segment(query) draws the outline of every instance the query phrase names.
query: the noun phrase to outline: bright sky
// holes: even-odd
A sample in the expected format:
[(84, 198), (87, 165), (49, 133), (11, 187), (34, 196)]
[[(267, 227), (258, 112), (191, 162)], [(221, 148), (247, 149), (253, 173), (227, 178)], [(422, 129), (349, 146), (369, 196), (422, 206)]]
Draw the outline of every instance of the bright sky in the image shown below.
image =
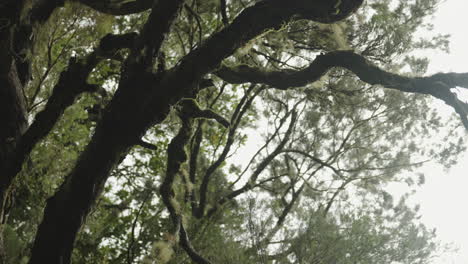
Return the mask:
[[(434, 164), (429, 165), (425, 167), (426, 183), (417, 193), (415, 198), (421, 205), (422, 220), (426, 225), (437, 228), (438, 237), (444, 242), (451, 242), (459, 248), (458, 253), (448, 253), (433, 262), (433, 264), (468, 264), (468, 172), (468, 153), (461, 156), (456, 166), (447, 171)], [(431, 60), (429, 68), (429, 73), (444, 72), (468, 72), (468, 51), (467, 20), (468, 0), (447, 0), (440, 7), (434, 18), (435, 32), (451, 34), (450, 55), (437, 52), (432, 52), (427, 55)], [(438, 106), (445, 111), (451, 110), (442, 106)]]

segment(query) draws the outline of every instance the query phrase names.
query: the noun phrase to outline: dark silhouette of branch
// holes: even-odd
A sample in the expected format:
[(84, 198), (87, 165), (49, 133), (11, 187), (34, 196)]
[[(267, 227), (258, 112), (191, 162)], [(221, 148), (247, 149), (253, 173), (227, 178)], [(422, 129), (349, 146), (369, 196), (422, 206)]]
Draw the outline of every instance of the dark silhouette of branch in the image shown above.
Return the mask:
[(327, 215), (332, 205), (335, 201), (336, 197), (344, 190), (348, 184), (355, 180), (357, 180), (357, 178), (349, 177), (351, 178), (349, 178), (341, 184), (333, 194), (329, 201), (327, 203), (323, 211), (323, 215)]
[[(204, 123), (204, 119), (198, 120), (197, 127), (191, 141), (190, 147), (189, 168), (189, 180), (193, 187), (197, 182), (198, 156), (200, 152), (201, 143), (203, 139), (203, 129), (202, 127)], [(189, 196), (187, 200), (190, 200), (191, 205), (192, 215), (197, 215), (197, 201), (195, 195), (196, 195), (195, 188), (192, 188), (190, 193), (186, 194)]]
[(156, 145), (150, 143), (143, 140), (141, 140), (136, 143), (136, 144), (144, 148), (151, 150), (156, 150), (158, 149)]
[(229, 20), (227, 15), (226, 4), (226, 0), (220, 0), (220, 11), (222, 19), (222, 21), (225, 26), (229, 24)]
[(185, 4), (184, 7), (190, 14), (191, 16), (195, 18), (197, 24), (198, 30), (198, 43), (199, 45), (202, 41), (203, 32), (202, 29), (203, 29), (201, 23), (201, 18), (189, 5)]
[(215, 73), (221, 78), (230, 83), (242, 83), (249, 82), (266, 84), (279, 89), (283, 90), (294, 87), (301, 87), (318, 80), (328, 72), (331, 68), (338, 67), (345, 68), (357, 75), (363, 81), (369, 84), (376, 85), (381, 85), (387, 88), (398, 90), (404, 92), (424, 94), (431, 95), (443, 101), (454, 109), (461, 119), (466, 129), (468, 129), (468, 104), (459, 100), (455, 94), (449, 90), (456, 87), (468, 88), (468, 73), (440, 73), (425, 77), (409, 77), (396, 74), (383, 70), (367, 61), (364, 57), (351, 51), (335, 51), (320, 55), (307, 67), (302, 70), (269, 71), (244, 65), (230, 68), (225, 66), (222, 67)]
[(75, 0), (97, 11), (108, 14), (115, 15), (126, 15), (138, 13), (145, 11), (150, 9), (155, 1), (153, 0), (141, 0), (127, 1), (123, 0), (119, 1), (97, 0)]
[(184, 226), (182, 222), (180, 224), (180, 243), (181, 247), (185, 250), (192, 260), (193, 261), (198, 264), (211, 264), (211, 262), (197, 252), (196, 251), (191, 244)]
[[(135, 112), (142, 101), (137, 96), (148, 96), (141, 90), (146, 90), (147, 86), (154, 81), (154, 75), (146, 70), (153, 65), (154, 58), (167, 34), (183, 3), (181, 0), (163, 0), (155, 2), (155, 6), (140, 34), (136, 39), (129, 56), (124, 63), (121, 81), (117, 90), (104, 115), (96, 127), (93, 137), (74, 168), (56, 193), (48, 200), (45, 210), (43, 220), (38, 229), (31, 256), (30, 263), (69, 263), (76, 234), (95, 201), (102, 191), (105, 183), (113, 167), (120, 162), (132, 146), (136, 144), (146, 130), (148, 125), (140, 118), (135, 118)], [(92, 55), (90, 61), (95, 60)], [(142, 110), (146, 113), (150, 111)], [(114, 130), (119, 129), (118, 133)]]

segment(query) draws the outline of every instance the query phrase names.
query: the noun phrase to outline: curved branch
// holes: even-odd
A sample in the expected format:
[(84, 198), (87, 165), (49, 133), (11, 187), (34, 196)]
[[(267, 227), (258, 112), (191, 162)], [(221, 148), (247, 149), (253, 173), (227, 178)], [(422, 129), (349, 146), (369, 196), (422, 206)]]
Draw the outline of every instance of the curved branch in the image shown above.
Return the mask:
[(459, 87), (468, 88), (468, 73), (440, 73), (426, 77), (408, 77), (388, 72), (372, 64), (362, 56), (351, 51), (336, 51), (317, 56), (315, 60), (305, 69), (298, 71), (293, 70), (271, 71), (255, 68), (245, 65), (230, 68), (224, 66), (214, 73), (224, 80), (231, 83), (243, 83), (247, 82), (268, 84), (273, 87), (284, 90), (293, 87), (301, 87), (318, 80), (334, 67), (339, 67), (344, 68), (354, 73), (363, 81), (369, 84), (376, 85), (381, 85), (387, 88), (395, 89), (404, 92), (426, 94), (431, 95), (442, 100), (453, 108), (460, 117), (465, 127), (468, 129), (468, 104), (459, 100), (455, 94), (450, 91), (451, 88)]
[(201, 109), (197, 102), (193, 99), (189, 98), (185, 98), (180, 101), (180, 103), (188, 110), (184, 110), (193, 118), (201, 118), (212, 119), (216, 121), (222, 125), (226, 128), (230, 127), (230, 122), (226, 119), (220, 115), (210, 109)]
[[(90, 169), (96, 172), (96, 170), (90, 168), (90, 162), (85, 157), (90, 156), (93, 161), (105, 155), (100, 155), (98, 151), (109, 151), (109, 147), (100, 148), (95, 145), (105, 144), (105, 142), (96, 139), (87, 146), (88, 150), (83, 153), (80, 160), (69, 178), (64, 182), (58, 192), (48, 200), (43, 219), (36, 236), (31, 256), (30, 263), (54, 263), (56, 259), (62, 259), (64, 264), (69, 262), (74, 239), (81, 223), (84, 218), (75, 215), (86, 215), (94, 198), (100, 193), (104, 184), (98, 183), (104, 178), (90, 179), (91, 178), (75, 180), (74, 174), (90, 176), (89, 172), (79, 173), (80, 169)], [(71, 58), (67, 70), (60, 75), (59, 80), (50, 97), (44, 110), (37, 115), (35, 120), (21, 140), (15, 158), (15, 164), (11, 163), (12, 171), (21, 169), (21, 160), (31, 151), (32, 147), (50, 131), (65, 109), (73, 103), (75, 99), (80, 93), (96, 91), (97, 87), (87, 83), (87, 78), (99, 61), (105, 58), (114, 56), (117, 49), (125, 45), (118, 47), (105, 43), (104, 38), (98, 47), (86, 57), (81, 59)], [(111, 160), (107, 154), (105, 165), (99, 161), (96, 165), (111, 168), (110, 164), (122, 158), (122, 150), (113, 149), (109, 152), (115, 154)], [(67, 215), (71, 221), (57, 220), (57, 211), (60, 216)], [(49, 230), (61, 230), (53, 233)], [(113, 145), (118, 149), (123, 146)], [(122, 38), (130, 37), (126, 34)], [(84, 166), (80, 168), (80, 161)], [(73, 193), (74, 190), (79, 191), (78, 193)], [(94, 137), (97, 137), (95, 132)]]
[(105, 0), (98, 1), (94, 0), (76, 0), (79, 2), (99, 12), (108, 14), (113, 15), (126, 15), (138, 13), (142, 12), (146, 10), (150, 9), (154, 1), (155, 0), (136, 0), (128, 2), (123, 0), (118, 2)]

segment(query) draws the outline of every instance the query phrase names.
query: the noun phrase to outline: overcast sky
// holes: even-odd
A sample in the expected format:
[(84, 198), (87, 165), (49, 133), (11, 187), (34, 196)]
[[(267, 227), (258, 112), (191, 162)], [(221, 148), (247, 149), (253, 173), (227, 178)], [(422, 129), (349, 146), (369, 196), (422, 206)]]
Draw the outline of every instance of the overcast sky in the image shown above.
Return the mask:
[[(459, 247), (459, 252), (447, 254), (439, 259), (434, 260), (433, 264), (468, 264), (468, 154), (460, 156), (458, 164), (447, 172), (435, 164), (431, 164), (425, 167), (426, 183), (418, 192), (415, 198), (421, 205), (422, 220), (427, 225), (437, 228), (437, 233), (440, 239), (445, 242), (452, 242)], [(427, 54), (431, 61), (428, 73), (445, 72), (468, 72), (468, 38), (467, 34), (468, 16), (466, 12), (468, 5), (468, 0), (447, 0), (440, 5), (434, 20), (436, 32), (451, 34), (450, 54), (444, 54), (440, 52), (431, 52)], [(442, 105), (437, 105), (442, 111), (452, 111)]]

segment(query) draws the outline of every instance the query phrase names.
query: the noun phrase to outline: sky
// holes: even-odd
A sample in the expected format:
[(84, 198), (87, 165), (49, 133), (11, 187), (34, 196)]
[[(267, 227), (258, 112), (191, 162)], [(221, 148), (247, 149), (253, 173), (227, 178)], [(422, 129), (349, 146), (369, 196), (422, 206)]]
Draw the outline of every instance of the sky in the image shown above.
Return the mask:
[[(459, 248), (458, 252), (447, 253), (434, 260), (432, 264), (468, 264), (468, 153), (461, 155), (456, 166), (447, 171), (432, 162), (423, 168), (426, 178), (426, 183), (417, 192), (414, 198), (416, 202), (421, 204), (422, 221), (428, 226), (436, 228), (439, 239), (444, 242), (450, 243)], [(441, 3), (433, 21), (435, 26), (434, 30), (439, 33), (451, 33), (450, 44), (450, 54), (432, 51), (426, 54), (430, 59), (429, 74), (440, 72), (468, 72), (468, 51), (467, 20), (468, 0), (447, 0)], [(435, 104), (442, 111), (452, 111), (451, 109), (441, 104)]]

